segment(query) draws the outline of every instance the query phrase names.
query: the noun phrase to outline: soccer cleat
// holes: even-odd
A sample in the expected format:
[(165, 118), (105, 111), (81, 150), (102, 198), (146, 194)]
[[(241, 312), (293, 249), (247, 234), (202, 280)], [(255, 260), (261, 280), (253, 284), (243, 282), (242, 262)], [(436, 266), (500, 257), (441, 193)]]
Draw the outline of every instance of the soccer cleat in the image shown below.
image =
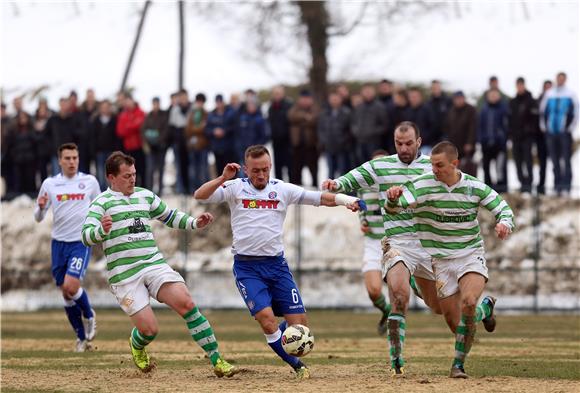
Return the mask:
[(296, 378), (299, 380), (303, 380), (310, 379), (310, 372), (308, 368), (304, 365), (303, 365), (300, 367), (295, 369), (296, 374)]
[(221, 378), (225, 376), (229, 378), (232, 377), (239, 372), (239, 369), (229, 363), (222, 358), (220, 357), (214, 367), (214, 371), (215, 375), (219, 378)]
[(416, 297), (423, 299), (423, 298), (417, 286), (415, 279), (413, 275), (411, 275), (409, 281), (410, 286), (414, 293)]
[(387, 326), (388, 318), (388, 314), (383, 314), (379, 322), (378, 321), (377, 330), (379, 335), (382, 336), (386, 334), (388, 329), (388, 324)]
[(494, 307), (497, 300), (497, 299), (491, 296), (486, 296), (483, 300), (483, 302), (487, 303), (491, 310), (490, 316), (486, 318), (483, 319), (482, 322), (486, 331), (491, 332), (495, 331), (496, 325), (496, 321), (494, 313)]
[(457, 378), (464, 379), (468, 378), (468, 376), (465, 371), (463, 367), (464, 366), (454, 365), (453, 365), (450, 372), (450, 378)]
[(91, 347), (87, 340), (83, 340), (77, 339), (75, 347), (75, 352), (79, 353), (84, 352), (91, 350)]
[(391, 370), (391, 375), (393, 378), (402, 377), (404, 376), (405, 372), (404, 373), (404, 368), (400, 363), (399, 359), (396, 359), (392, 364)]
[(85, 328), (86, 338), (88, 341), (92, 341), (96, 335), (97, 331), (97, 329), (96, 314), (94, 310), (92, 310), (93, 314), (93, 318), (86, 319), (85, 324)]
[(150, 358), (148, 354), (144, 348), (140, 350), (135, 348), (132, 344), (131, 338), (129, 339), (132, 355), (132, 357), (135, 364), (142, 372), (146, 373), (150, 371), (156, 366), (152, 363)]

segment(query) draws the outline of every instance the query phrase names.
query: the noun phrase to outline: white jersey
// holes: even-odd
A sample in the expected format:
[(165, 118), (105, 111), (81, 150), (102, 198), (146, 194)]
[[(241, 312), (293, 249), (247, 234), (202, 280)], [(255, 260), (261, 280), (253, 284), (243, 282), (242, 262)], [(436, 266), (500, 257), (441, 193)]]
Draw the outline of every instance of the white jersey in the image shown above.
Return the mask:
[(48, 202), (42, 211), (36, 203), (34, 214), (35, 219), (38, 223), (43, 220), (50, 206), (53, 208), (53, 221), (52, 238), (59, 241), (73, 242), (74, 241), (81, 241), (81, 232), (83, 224), (88, 212), (91, 201), (101, 193), (98, 182), (94, 176), (78, 172), (72, 179), (62, 175), (62, 173), (44, 180), (40, 189), (39, 196), (48, 194)]
[(318, 191), (306, 191), (301, 187), (275, 179), (271, 179), (263, 190), (259, 190), (253, 187), (247, 178), (227, 181), (214, 192), (206, 201), (215, 203), (227, 202), (231, 212), (231, 224), (233, 235), (232, 254), (256, 256), (275, 256), (283, 253), (283, 226), (288, 207), (292, 204), (299, 204), (319, 206), (322, 193)]

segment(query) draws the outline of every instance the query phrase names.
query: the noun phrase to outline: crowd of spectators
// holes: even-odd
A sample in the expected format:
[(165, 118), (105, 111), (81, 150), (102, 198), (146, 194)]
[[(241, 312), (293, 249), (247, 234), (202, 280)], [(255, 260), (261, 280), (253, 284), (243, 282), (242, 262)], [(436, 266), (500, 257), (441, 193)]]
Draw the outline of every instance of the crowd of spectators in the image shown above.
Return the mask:
[[(1, 168), (6, 200), (23, 193), (35, 196), (43, 179), (59, 172), (56, 150), (62, 143), (75, 142), (80, 148), (80, 171), (95, 174), (103, 191), (107, 187), (103, 162), (112, 151), (121, 150), (136, 158), (138, 183), (161, 195), (164, 190), (166, 152), (173, 150), (176, 179), (173, 192), (190, 194), (210, 178), (210, 162), (214, 163), (216, 173), (220, 173), (228, 162), (242, 162), (244, 150), (250, 145), (272, 143), (275, 177), (301, 185), (303, 168), (309, 169), (313, 186), (319, 185), (318, 166), (320, 154), (325, 155), (330, 177), (335, 177), (368, 160), (374, 151), (382, 148), (394, 154), (393, 135), (396, 125), (402, 121), (412, 121), (420, 127), (422, 139), (422, 152), (429, 154), (431, 147), (441, 140), (449, 140), (459, 147), (461, 170), (476, 177), (480, 164), (486, 182), (500, 192), (508, 191), (507, 165), (510, 145), (521, 192), (546, 193), (546, 164), (549, 156), (554, 169), (554, 190), (557, 195), (570, 193), (572, 178), (572, 132), (577, 125), (578, 107), (576, 96), (566, 85), (566, 73), (559, 73), (554, 84), (547, 79), (538, 97), (534, 98), (521, 76), (515, 82), (515, 94), (512, 99), (500, 89), (498, 78), (491, 76), (489, 86), (475, 105), (470, 104), (462, 90), (447, 94), (438, 80), (432, 80), (429, 92), (419, 87), (401, 87), (388, 80), (363, 85), (360, 91), (351, 93), (346, 83), (333, 87), (325, 103), (317, 103), (309, 90), (303, 89), (293, 101), (282, 86), (273, 87), (269, 102), (261, 104), (255, 91), (248, 89), (242, 97), (234, 93), (227, 102), (222, 94), (216, 95), (209, 110), (204, 93), (197, 93), (192, 100), (187, 90), (181, 90), (171, 95), (168, 108), (164, 109), (159, 97), (152, 98), (150, 113), (145, 113), (129, 93), (120, 92), (114, 100), (98, 100), (93, 90), (89, 89), (83, 102), (79, 104), (76, 92), (59, 99), (58, 110), (52, 111), (46, 100), (40, 99), (35, 113), (26, 113), (21, 96), (13, 99), (11, 116), (2, 102)], [(537, 163), (539, 179), (534, 179), (534, 167)]]

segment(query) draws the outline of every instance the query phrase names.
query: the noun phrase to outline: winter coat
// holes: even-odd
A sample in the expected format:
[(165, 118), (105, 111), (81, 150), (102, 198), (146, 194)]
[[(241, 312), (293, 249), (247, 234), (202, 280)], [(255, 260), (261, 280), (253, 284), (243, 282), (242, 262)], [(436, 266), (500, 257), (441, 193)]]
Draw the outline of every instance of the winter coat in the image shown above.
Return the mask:
[(77, 117), (70, 115), (63, 117), (59, 114), (56, 114), (49, 118), (46, 127), (46, 138), (52, 141), (52, 147), (51, 155), (56, 156), (60, 146), (65, 143), (75, 143), (79, 145), (81, 125), (77, 122)]
[(352, 139), (350, 132), (351, 120), (351, 112), (346, 106), (342, 106), (335, 110), (329, 107), (324, 110), (321, 114), (318, 121), (318, 134), (322, 148), (328, 153), (333, 154), (350, 150)]
[(209, 140), (205, 134), (205, 130), (207, 123), (208, 114), (206, 110), (202, 108), (197, 109), (192, 109), (188, 116), (185, 132), (188, 150), (193, 150), (198, 151), (206, 149), (209, 147)]
[(121, 139), (116, 135), (117, 119), (117, 115), (112, 115), (106, 123), (100, 116), (96, 116), (92, 121), (90, 126), (91, 144), (91, 149), (94, 157), (96, 153), (109, 152), (123, 149)]
[(502, 147), (506, 145), (507, 140), (508, 120), (508, 108), (504, 101), (500, 101), (494, 104), (486, 103), (483, 105), (478, 117), (477, 140), (482, 146), (498, 146)]
[(131, 151), (140, 150), (143, 144), (141, 137), (141, 127), (145, 119), (145, 113), (137, 105), (131, 110), (126, 109), (121, 112), (118, 118), (117, 125), (117, 134), (122, 140), (124, 151)]
[(290, 126), (288, 118), (288, 112), (292, 106), (292, 102), (286, 98), (279, 102), (272, 101), (268, 110), (268, 121), (270, 128), (271, 135), (272, 139), (278, 139), (287, 140), (289, 137), (289, 130)]
[(542, 100), (540, 106), (540, 125), (541, 129), (546, 131), (551, 134), (557, 134), (567, 132), (572, 133), (575, 128), (578, 121), (578, 101), (575, 93), (565, 86), (560, 87), (554, 87), (547, 91)]
[(251, 113), (243, 112), (239, 114), (237, 133), (238, 151), (241, 153), (245, 152), (246, 148), (253, 145), (262, 145), (268, 142), (266, 123), (261, 113), (259, 112)]
[(409, 106), (408, 111), (408, 121), (412, 121), (419, 127), (420, 133), (422, 139), (422, 143), (427, 146), (432, 146), (439, 141), (439, 137), (433, 134), (431, 111), (425, 104), (421, 104), (420, 106), (416, 107)]
[(317, 147), (318, 143), (317, 126), (319, 110), (315, 105), (307, 109), (301, 107), (297, 104), (294, 104), (288, 112), (288, 117), (290, 125), (290, 142), (293, 147), (303, 146), (308, 147)]
[[(235, 132), (236, 128), (233, 123), (234, 115), (234, 110), (226, 108), (224, 113), (220, 113), (216, 110), (214, 110), (208, 114), (206, 127), (205, 130), (205, 135), (209, 138), (211, 151), (218, 154), (223, 154), (236, 151), (236, 136)], [(221, 138), (216, 138), (213, 131), (217, 128), (222, 128), (226, 134)]]
[(10, 129), (8, 136), (9, 141), (8, 144), (13, 164), (20, 165), (33, 164), (37, 157), (36, 150), (37, 152), (37, 140), (36, 133), (31, 125), (29, 126), (18, 126), (15, 121)]
[(432, 96), (426, 104), (431, 114), (432, 125), (431, 126), (431, 132), (433, 139), (437, 142), (441, 140), (444, 134), (444, 129), (443, 129), (446, 117), (448, 112), (452, 106), (452, 101), (449, 97), (444, 94), (440, 95), (442, 96), (436, 97)]
[(170, 139), (168, 123), (168, 112), (166, 111), (160, 110), (156, 112), (152, 111), (148, 113), (141, 127), (141, 135), (145, 150), (149, 150), (163, 149), (167, 147)]
[(387, 133), (387, 116), (386, 109), (382, 103), (376, 99), (369, 102), (364, 102), (354, 109), (352, 120), (352, 134), (358, 143), (371, 143), (380, 144), (382, 137)]
[(465, 105), (459, 108), (454, 106), (450, 109), (447, 115), (444, 128), (445, 132), (444, 138), (455, 144), (459, 152), (460, 157), (464, 157), (464, 145), (468, 144), (475, 145), (476, 139), (476, 132), (477, 118), (475, 108), (471, 105), (466, 103)]
[(539, 126), (538, 121), (537, 104), (530, 92), (526, 90), (522, 95), (518, 94), (510, 101), (509, 126), (509, 137), (514, 143), (521, 138), (526, 138), (536, 133)]

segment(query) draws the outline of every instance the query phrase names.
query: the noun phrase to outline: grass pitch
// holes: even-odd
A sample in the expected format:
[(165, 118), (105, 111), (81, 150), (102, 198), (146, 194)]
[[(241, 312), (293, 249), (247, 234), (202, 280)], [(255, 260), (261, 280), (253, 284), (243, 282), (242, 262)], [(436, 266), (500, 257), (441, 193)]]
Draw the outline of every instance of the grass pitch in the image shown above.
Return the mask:
[(569, 315), (541, 315), (499, 316), (497, 331), (490, 335), (479, 325), (476, 341), (466, 364), (469, 380), (452, 380), (447, 377), (453, 356), (454, 340), (441, 317), (425, 314), (410, 314), (407, 319), (407, 335), (404, 351), (406, 359), (406, 378), (393, 380), (388, 373), (386, 338), (377, 336), (376, 325), (379, 314), (316, 310), (309, 312), (309, 323), (316, 340), (314, 351), (303, 359), (312, 369), (312, 380), (297, 382), (290, 368), (277, 359), (266, 344), (258, 325), (245, 311), (203, 311), (216, 331), (222, 354), (244, 371), (231, 379), (218, 379), (213, 375), (207, 359), (188, 334), (183, 320), (170, 310), (156, 310), (161, 332), (148, 349), (156, 360), (157, 368), (152, 374), (142, 375), (132, 363), (128, 343), (131, 321), (119, 310), (97, 310), (98, 334), (94, 342), (96, 351), (81, 354), (73, 353), (74, 338), (63, 310), (53, 310), (33, 313), (2, 313), (1, 370), (1, 392), (312, 392), (488, 392), (580, 392), (580, 317)]

